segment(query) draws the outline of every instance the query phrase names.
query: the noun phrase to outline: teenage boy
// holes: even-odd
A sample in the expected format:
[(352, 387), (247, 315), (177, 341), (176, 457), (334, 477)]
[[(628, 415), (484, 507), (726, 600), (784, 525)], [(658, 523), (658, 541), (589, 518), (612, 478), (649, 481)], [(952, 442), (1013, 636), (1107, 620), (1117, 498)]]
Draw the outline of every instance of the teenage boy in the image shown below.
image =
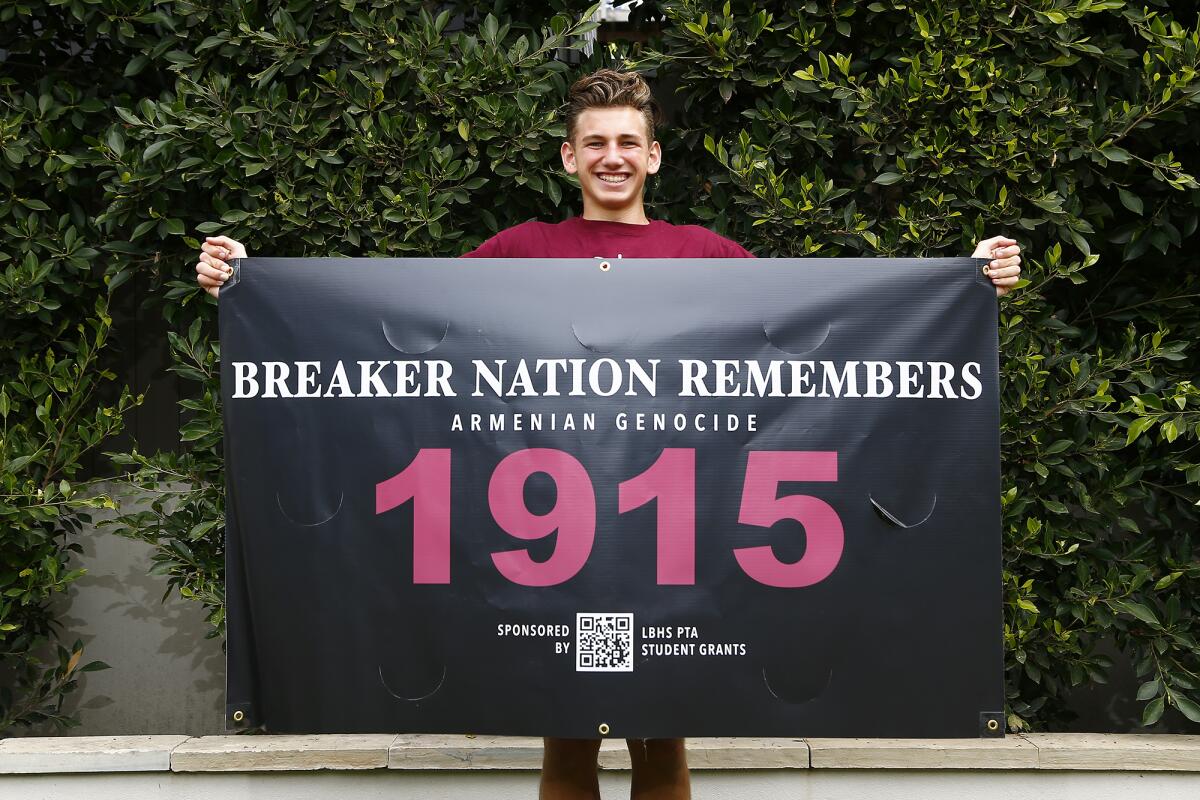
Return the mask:
[[(666, 258), (753, 257), (743, 247), (700, 226), (676, 226), (646, 217), (643, 201), (645, 181), (661, 167), (661, 149), (653, 134), (658, 108), (645, 81), (637, 74), (604, 69), (580, 79), (570, 88), (565, 115), (567, 138), (560, 151), (565, 172), (579, 177), (584, 214), (553, 225), (532, 220), (499, 232), (465, 257), (550, 258)], [(632, 763), (631, 797), (637, 800), (675, 800), (691, 797), (683, 740), (628, 740)], [(600, 796), (596, 771), (599, 740), (546, 739), (540, 794), (542, 800), (597, 800)], [(247, 257), (244, 245), (224, 236), (206, 238), (196, 268), (198, 284), (215, 297), (231, 271), (226, 259)], [(973, 257), (991, 258), (987, 271), (1000, 297), (1020, 279), (1020, 248), (1014, 240), (999, 236), (979, 242)]]

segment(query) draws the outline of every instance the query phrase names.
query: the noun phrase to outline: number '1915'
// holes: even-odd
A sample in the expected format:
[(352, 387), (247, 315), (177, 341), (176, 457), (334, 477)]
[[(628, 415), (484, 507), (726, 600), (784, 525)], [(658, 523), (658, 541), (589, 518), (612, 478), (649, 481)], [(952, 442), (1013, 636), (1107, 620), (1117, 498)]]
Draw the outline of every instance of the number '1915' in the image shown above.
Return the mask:
[[(535, 562), (524, 548), (491, 554), (498, 571), (515, 584), (540, 587), (558, 585), (578, 574), (591, 553), (596, 531), (596, 499), (592, 482), (584, 466), (570, 454), (557, 449), (535, 448), (512, 452), (497, 465), (488, 484), (489, 509), (498, 525), (514, 538), (530, 541), (558, 533), (551, 557)], [(803, 557), (793, 563), (780, 562), (769, 545), (733, 549), (738, 564), (751, 579), (772, 587), (796, 588), (814, 585), (832, 574), (843, 552), (844, 532), (840, 517), (826, 501), (808, 495), (778, 495), (779, 482), (833, 482), (837, 480), (837, 453), (828, 451), (752, 451), (748, 454), (738, 522), (767, 529), (783, 519), (795, 520), (805, 528), (806, 545)], [(657, 583), (661, 585), (692, 585), (695, 581), (695, 449), (665, 449), (652, 467), (618, 485), (618, 514), (657, 501)], [(413, 501), (413, 583), (420, 584), (450, 583), (451, 450), (423, 448), (404, 470), (376, 485), (376, 514), (381, 514)], [(557, 502), (546, 514), (533, 514), (524, 503), (524, 484), (531, 474), (546, 473), (556, 484)]]

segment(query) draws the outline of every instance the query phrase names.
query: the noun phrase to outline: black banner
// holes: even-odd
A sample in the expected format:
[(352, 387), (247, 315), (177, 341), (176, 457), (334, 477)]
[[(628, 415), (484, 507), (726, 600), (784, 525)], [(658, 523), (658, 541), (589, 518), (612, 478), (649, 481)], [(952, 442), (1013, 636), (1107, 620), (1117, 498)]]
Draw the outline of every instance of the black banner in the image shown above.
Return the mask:
[(284, 732), (447, 732), (575, 737), (782, 736), (961, 737), (1001, 735), (1003, 706), (996, 300), (978, 260), (376, 260), (242, 259), (219, 297), (227, 480), (228, 713), (231, 724)]

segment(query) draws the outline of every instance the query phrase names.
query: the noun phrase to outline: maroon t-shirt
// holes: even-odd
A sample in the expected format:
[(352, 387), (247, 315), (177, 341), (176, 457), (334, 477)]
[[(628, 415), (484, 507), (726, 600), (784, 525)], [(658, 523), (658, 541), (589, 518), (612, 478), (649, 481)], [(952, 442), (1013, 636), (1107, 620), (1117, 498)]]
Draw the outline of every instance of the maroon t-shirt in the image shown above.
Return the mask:
[(587, 220), (581, 217), (574, 217), (556, 224), (529, 221), (501, 231), (464, 256), (479, 258), (720, 258), (753, 258), (752, 254), (733, 241), (696, 225), (674, 225), (655, 219), (644, 225), (607, 221)]

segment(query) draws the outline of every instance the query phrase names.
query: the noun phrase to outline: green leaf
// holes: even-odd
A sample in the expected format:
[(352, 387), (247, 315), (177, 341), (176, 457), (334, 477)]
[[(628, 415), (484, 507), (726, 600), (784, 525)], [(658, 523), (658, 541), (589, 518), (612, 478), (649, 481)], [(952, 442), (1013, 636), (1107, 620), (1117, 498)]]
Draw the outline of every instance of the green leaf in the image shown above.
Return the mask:
[(149, 575), (162, 576), (169, 574), (171, 570), (181, 566), (178, 562), (165, 560), (154, 563), (147, 572)]
[[(7, 473), (17, 473), (34, 460), (41, 455), (40, 451), (37, 453), (24, 455), (15, 458), (5, 463), (3, 471)], [(38, 406), (39, 410), (43, 407)]]
[(1148, 607), (1140, 603), (1129, 600), (1116, 600), (1112, 602), (1113, 607), (1120, 611), (1127, 613), (1135, 617), (1141, 621), (1156, 627), (1161, 627), (1161, 624), (1154, 612)]
[(1125, 208), (1139, 215), (1143, 215), (1143, 202), (1139, 197), (1120, 187), (1118, 191), (1120, 201)]
[(110, 293), (114, 291), (131, 278), (133, 273), (131, 269), (125, 268), (105, 277), (107, 288)]
[(1143, 712), (1142, 725), (1148, 727), (1153, 725), (1158, 722), (1164, 712), (1165, 702), (1165, 696), (1160, 696), (1148, 704)]
[(484, 22), (481, 29), (484, 38), (488, 41), (494, 43), (498, 32), (499, 26), (497, 18), (493, 14), (489, 13), (485, 18)]
[(200, 44), (195, 47), (195, 52), (201, 52), (212, 47), (220, 46), (227, 41), (227, 35), (223, 34), (221, 35), (215, 35), (206, 37)]
[(1160, 590), (1170, 587), (1183, 573), (1180, 571), (1175, 571), (1159, 579), (1154, 585), (1154, 590)]
[(1200, 706), (1184, 695), (1176, 692), (1173, 697), (1176, 707), (1190, 720), (1196, 723), (1200, 723)]
[(884, 172), (875, 177), (873, 182), (878, 184), (887, 185), (891, 185), (899, 181), (903, 177), (899, 174), (894, 172)]
[(119, 158), (124, 154), (124, 138), (119, 128), (113, 127), (106, 138), (106, 142), (115, 155)]
[(1062, 502), (1047, 498), (1043, 498), (1041, 502), (1044, 507), (1053, 513), (1060, 514), (1068, 514), (1068, 508)]
[(133, 77), (141, 73), (149, 63), (149, 58), (144, 54), (139, 54), (130, 60), (123, 72), (123, 77)]
[(103, 243), (102, 248), (107, 251), (134, 255), (138, 255), (143, 252), (138, 246), (126, 241), (114, 241)]
[(1137, 440), (1143, 433), (1154, 425), (1155, 421), (1155, 417), (1139, 417), (1132, 422), (1129, 426), (1127, 434), (1126, 445), (1127, 446)]
[(1100, 153), (1108, 160), (1122, 163), (1130, 160), (1131, 156), (1125, 149), (1112, 145), (1100, 148)]
[(163, 139), (155, 142), (148, 146), (144, 151), (142, 157), (144, 161), (148, 162), (152, 160), (164, 150), (169, 145), (171, 140), (167, 139)]
[(1137, 693), (1136, 698), (1139, 701), (1143, 701), (1148, 700), (1158, 695), (1161, 689), (1162, 685), (1161, 681), (1156, 678), (1142, 684)]
[(190, 541), (195, 541), (201, 538), (217, 525), (217, 520), (209, 520), (197, 524), (188, 532), (187, 537)]

